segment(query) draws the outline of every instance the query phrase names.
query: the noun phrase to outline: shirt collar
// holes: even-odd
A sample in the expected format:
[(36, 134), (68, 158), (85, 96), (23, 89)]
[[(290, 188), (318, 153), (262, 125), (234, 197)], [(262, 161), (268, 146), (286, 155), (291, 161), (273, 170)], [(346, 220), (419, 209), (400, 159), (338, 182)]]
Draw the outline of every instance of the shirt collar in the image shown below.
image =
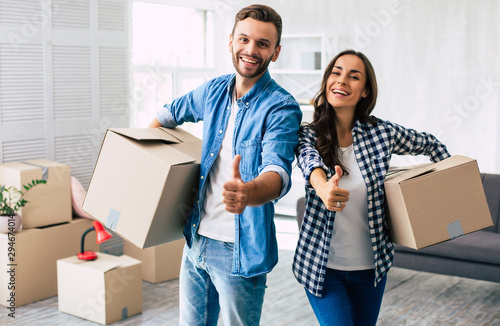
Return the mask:
[[(236, 102), (240, 105), (244, 105), (245, 107), (249, 107), (253, 101), (255, 101), (270, 82), (271, 78), (270, 74), (267, 69), (264, 74), (260, 77), (250, 90)], [(228, 94), (231, 99), (232, 94), (235, 84), (236, 75), (234, 73), (228, 88)]]
[(364, 131), (363, 129), (364, 125), (358, 120), (356, 120), (353, 128), (353, 133), (363, 133)]

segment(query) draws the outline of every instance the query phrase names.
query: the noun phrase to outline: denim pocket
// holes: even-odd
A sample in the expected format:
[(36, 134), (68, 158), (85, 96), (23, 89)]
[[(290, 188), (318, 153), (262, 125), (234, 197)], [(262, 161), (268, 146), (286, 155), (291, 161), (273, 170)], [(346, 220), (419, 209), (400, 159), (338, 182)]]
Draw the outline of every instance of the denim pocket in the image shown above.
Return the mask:
[(224, 242), (223, 244), (225, 249), (226, 249), (232, 252), (234, 249), (234, 243), (230, 242)]
[(258, 175), (258, 168), (261, 163), (261, 159), (262, 145), (261, 140), (257, 138), (241, 142), (241, 157), (242, 157), (240, 165), (240, 172), (246, 174), (254, 176)]

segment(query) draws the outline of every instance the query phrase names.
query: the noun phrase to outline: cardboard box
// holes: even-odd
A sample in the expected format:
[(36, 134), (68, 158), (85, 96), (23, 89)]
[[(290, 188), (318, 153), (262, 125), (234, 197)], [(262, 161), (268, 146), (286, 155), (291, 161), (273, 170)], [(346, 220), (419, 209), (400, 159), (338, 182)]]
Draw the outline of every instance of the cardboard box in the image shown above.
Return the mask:
[(152, 283), (158, 283), (178, 278), (179, 276), (185, 239), (181, 239), (145, 249), (141, 249), (132, 244), (124, 239), (123, 246), (123, 252), (127, 255), (136, 258), (142, 262), (142, 279)]
[(20, 190), (28, 183), (35, 179), (45, 179), (48, 183), (38, 185), (28, 191), (24, 197), (29, 203), (18, 212), (22, 217), (22, 228), (27, 229), (45, 226), (72, 221), (71, 190), (71, 177), (70, 166), (52, 161), (42, 159), (33, 161), (5, 163), (0, 165), (0, 184), (4, 184), (8, 186), (13, 186)]
[(150, 128), (138, 129), (110, 129), (106, 133), (82, 208), (90, 215), (141, 249), (180, 239), (187, 218), (192, 209), (198, 190), (201, 153), (201, 141), (182, 129)]
[[(78, 218), (68, 223), (44, 228), (37, 228), (19, 231), (13, 234), (0, 234), (0, 264), (5, 270), (0, 273), (0, 304), (10, 307), (23, 305), (57, 295), (57, 260), (72, 255), (76, 255), (80, 249), (80, 240), (84, 231), (92, 227), (91, 220)], [(97, 250), (98, 246), (95, 240), (95, 234), (91, 242), (92, 233), (86, 237), (85, 250)]]
[(98, 258), (93, 261), (83, 261), (74, 256), (63, 259), (57, 260), (58, 300), (58, 306), (60, 311), (102, 324), (108, 324), (116, 322), (142, 312), (142, 295), (141, 262), (125, 255), (115, 256), (97, 252)]
[(412, 248), (418, 249), (444, 241), (491, 226), (492, 221), (482, 184), (477, 163), (474, 159), (462, 156), (455, 155), (437, 163), (405, 169), (386, 177), (385, 183), (387, 219), (393, 242)]

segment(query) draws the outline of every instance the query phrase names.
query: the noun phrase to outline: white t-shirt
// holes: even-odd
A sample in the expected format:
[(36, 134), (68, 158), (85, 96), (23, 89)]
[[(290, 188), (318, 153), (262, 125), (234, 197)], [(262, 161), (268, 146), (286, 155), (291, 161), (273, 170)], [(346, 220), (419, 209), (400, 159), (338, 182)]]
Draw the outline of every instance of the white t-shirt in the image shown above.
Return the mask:
[(226, 130), (220, 151), (209, 173), (209, 177), (204, 205), (202, 208), (200, 226), (199, 224), (198, 234), (205, 236), (209, 238), (221, 241), (234, 243), (235, 239), (235, 215), (226, 211), (222, 195), (224, 183), (232, 179), (232, 165), (233, 161), (232, 148), (232, 142), (236, 113), (239, 110), (233, 93), (233, 98), (231, 112)]
[(346, 148), (341, 148), (342, 152), (342, 159), (350, 174), (339, 179), (339, 187), (349, 191), (349, 200), (344, 208), (342, 212), (337, 212), (335, 218), (331, 243), (328, 258), (327, 268), (348, 271), (369, 269), (374, 268), (374, 258), (368, 224), (367, 191), (366, 185), (356, 160), (352, 145)]

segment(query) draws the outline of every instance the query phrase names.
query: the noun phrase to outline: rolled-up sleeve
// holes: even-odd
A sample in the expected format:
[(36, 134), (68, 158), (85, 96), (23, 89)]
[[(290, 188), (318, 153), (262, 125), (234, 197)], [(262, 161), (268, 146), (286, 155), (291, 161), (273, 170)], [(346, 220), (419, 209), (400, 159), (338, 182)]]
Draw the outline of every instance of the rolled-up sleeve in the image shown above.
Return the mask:
[(270, 165), (266, 167), (260, 172), (260, 176), (261, 175), (267, 172), (274, 172), (278, 174), (280, 176), (281, 180), (281, 189), (280, 194), (278, 198), (280, 198), (284, 196), (289, 188), (290, 182), (290, 177), (288, 173), (281, 167), (277, 165)]
[(177, 126), (177, 125), (169, 108), (169, 105), (166, 105), (156, 113), (156, 117), (157, 119), (163, 127), (169, 128), (173, 128)]
[(319, 153), (315, 147), (316, 140), (316, 136), (314, 130), (310, 127), (306, 126), (302, 126), (299, 131), (299, 138), (298, 145), (296, 149), (296, 153), (298, 164), (303, 174), (306, 185), (310, 187), (310, 176), (313, 170), (317, 168), (322, 168), (328, 174), (329, 169), (324, 163)]
[(205, 103), (207, 89), (211, 86), (210, 82), (206, 82), (190, 92), (176, 99), (169, 104), (165, 104), (156, 114), (156, 117), (162, 126), (169, 128), (173, 128), (186, 122), (192, 122), (194, 123), (203, 120), (204, 115)]

